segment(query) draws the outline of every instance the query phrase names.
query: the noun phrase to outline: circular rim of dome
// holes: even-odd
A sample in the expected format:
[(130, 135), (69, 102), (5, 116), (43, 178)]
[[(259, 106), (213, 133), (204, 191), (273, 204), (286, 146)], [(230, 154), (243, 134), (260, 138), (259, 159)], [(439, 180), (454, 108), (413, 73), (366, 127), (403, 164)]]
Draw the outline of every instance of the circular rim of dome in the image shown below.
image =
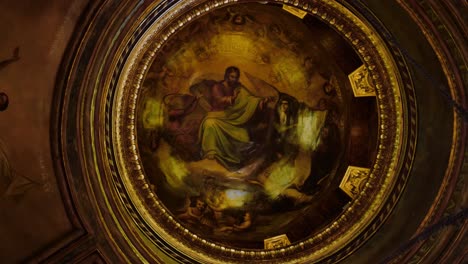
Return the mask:
[[(374, 233), (390, 214), (404, 188), (412, 163), (416, 140), (416, 105), (411, 81), (404, 61), (397, 48), (385, 41), (362, 16), (357, 15), (341, 4), (334, 1), (320, 1), (313, 3), (295, 1), (289, 4), (301, 9), (318, 18), (336, 30), (355, 49), (370, 72), (377, 91), (379, 118), (379, 150), (364, 191), (359, 195), (339, 218), (313, 237), (282, 249), (268, 250), (247, 250), (228, 247), (207, 241), (182, 227), (167, 211), (150, 188), (141, 166), (136, 141), (135, 110), (141, 84), (150, 62), (167, 39), (186, 23), (208, 12), (224, 6), (238, 3), (238, 1), (179, 1), (163, 13), (156, 2), (149, 6), (142, 17), (132, 19), (136, 21), (146, 21), (127, 31), (125, 41), (114, 43), (118, 48), (111, 63), (104, 66), (107, 79), (99, 85), (99, 89), (90, 101), (80, 107), (95, 113), (97, 117), (89, 116), (90, 134), (95, 135), (92, 146), (100, 146), (101, 149), (85, 147), (99, 160), (104, 172), (97, 176), (108, 180), (113, 189), (114, 197), (107, 191), (100, 193), (113, 205), (127, 212), (129, 217), (152, 242), (159, 245), (164, 244), (167, 249), (166, 253), (181, 261), (218, 262), (222, 260), (234, 262), (240, 258), (244, 260), (300, 261), (317, 261), (321, 260), (336, 261), (345, 257), (365, 242)], [(267, 1), (271, 3), (285, 4), (289, 1)]]

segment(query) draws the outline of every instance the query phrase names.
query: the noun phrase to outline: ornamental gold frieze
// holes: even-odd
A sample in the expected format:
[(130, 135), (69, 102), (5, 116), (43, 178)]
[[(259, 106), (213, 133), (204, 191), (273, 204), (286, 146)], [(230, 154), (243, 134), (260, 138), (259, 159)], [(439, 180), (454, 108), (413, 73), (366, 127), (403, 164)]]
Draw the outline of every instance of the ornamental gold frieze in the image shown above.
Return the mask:
[[(366, 83), (375, 89), (375, 100), (367, 104), (376, 107), (375, 132), (363, 131), (366, 127), (349, 122), (354, 117), (340, 114), (332, 121), (325, 116), (335, 110), (329, 105), (337, 104), (338, 113), (343, 113), (344, 106), (351, 98), (353, 84), (331, 63), (323, 67), (337, 79), (337, 87), (332, 87), (333, 95), (325, 88), (322, 102), (306, 91), (321, 91), (313, 85), (322, 80), (324, 86), (335, 83), (315, 72), (316, 62), (309, 64), (302, 57), (302, 41), (285, 27), (271, 23), (264, 27), (256, 21), (272, 19), (264, 11), (275, 7), (250, 1), (226, 1), (184, 1), (160, 16), (136, 39), (129, 37), (135, 46), (130, 49), (122, 49), (128, 56), (121, 66), (117, 83), (108, 94), (105, 111), (113, 118), (106, 136), (112, 139), (106, 148), (115, 155), (113, 171), (121, 178), (114, 184), (124, 186), (119, 192), (123, 199), (132, 201), (135, 219), (150, 237), (163, 240), (193, 260), (204, 262), (262, 260), (282, 262), (297, 260), (308, 262), (331, 258), (341, 250), (341, 256), (349, 254), (355, 247), (345, 247), (364, 232), (368, 238), (375, 230), (366, 229), (386, 203), (398, 182), (398, 193), (405, 184), (398, 179), (404, 157), (407, 128), (403, 118), (407, 113), (405, 102), (405, 89), (411, 89), (410, 80), (402, 78), (398, 72), (405, 71), (404, 62), (396, 64), (394, 55), (371, 26), (340, 3), (335, 1), (264, 1), (292, 6), (307, 13), (336, 31), (356, 52), (366, 70)], [(221, 166), (210, 157), (193, 159), (191, 155), (184, 160), (177, 153), (184, 154), (201, 141), (208, 141), (202, 128), (196, 129), (199, 139), (195, 141), (182, 137), (181, 126), (187, 123), (183, 118), (192, 118), (198, 103), (205, 99), (190, 93), (195, 89), (220, 85), (212, 80), (223, 78), (226, 57), (238, 66), (237, 75), (262, 101), (258, 104), (271, 110), (275, 130), (282, 149), (273, 149), (274, 156), (256, 160), (241, 170), (225, 170), (233, 164)], [(268, 213), (274, 206), (291, 204), (293, 208), (307, 210), (317, 197), (310, 187), (310, 193), (300, 192), (308, 182), (313, 185), (333, 186), (332, 178), (347, 175), (341, 165), (335, 161), (321, 179), (311, 183), (308, 174), (287, 180), (295, 182), (282, 189), (275, 177), (285, 178), (288, 173), (276, 176), (280, 168), (286, 168), (296, 175), (300, 175), (300, 170), (311, 170), (310, 160), (325, 147), (319, 143), (332, 136), (332, 128), (342, 133), (334, 138), (342, 144), (362, 142), (362, 133), (375, 133), (375, 148), (365, 153), (374, 153), (367, 177), (359, 182), (359, 192), (352, 193), (353, 199), (348, 201), (344, 210), (329, 220), (323, 228), (310, 230), (308, 234), (294, 235), (296, 239), (281, 240), (266, 250), (263, 244), (256, 248), (256, 243), (272, 237), (265, 234), (263, 239), (253, 239), (252, 246), (244, 248), (229, 240), (240, 239), (241, 235), (258, 234), (260, 219), (273, 219)], [(213, 188), (212, 194), (223, 194), (227, 203), (221, 203), (216, 196), (203, 193), (198, 186)], [(197, 36), (186, 33), (192, 28), (201, 34), (207, 34), (205, 40), (185, 42)], [(257, 200), (264, 202), (267, 209), (238, 206)], [(255, 41), (264, 43), (268, 47), (283, 46), (281, 50), (262, 50)], [(253, 167), (258, 172), (231, 180)], [(171, 195), (181, 203), (174, 205), (164, 197)], [(187, 192), (185, 200), (180, 194), (171, 194), (172, 189)], [(296, 88), (290, 84), (308, 84), (308, 89)], [(289, 54), (299, 59), (277, 61)], [(334, 158), (345, 156), (346, 145)], [(316, 135), (312, 138), (301, 137), (306, 131)], [(285, 131), (291, 131), (292, 126), (295, 134), (294, 141)], [(340, 190), (327, 187), (327, 195)], [(204, 228), (203, 232), (193, 226), (194, 221)], [(227, 173), (226, 179), (215, 178), (219, 174)], [(296, 71), (285, 69), (281, 64), (293, 67)], [(216, 124), (215, 113), (208, 115)], [(238, 129), (234, 124), (222, 124), (233, 128)], [(332, 122), (332, 127), (325, 127), (326, 122)], [(183, 139), (193, 143), (177, 143)], [(210, 153), (204, 148), (195, 151)], [(280, 9), (271, 9), (275, 12), (286, 12)], [(287, 153), (292, 146), (294, 155)], [(247, 153), (232, 158), (243, 158)], [(170, 128), (178, 133), (169, 134)], [(187, 146), (178, 151), (177, 146)], [(236, 97), (228, 102), (241, 100)], [(236, 96), (244, 96), (242, 90)], [(323, 48), (318, 44), (312, 48)]]

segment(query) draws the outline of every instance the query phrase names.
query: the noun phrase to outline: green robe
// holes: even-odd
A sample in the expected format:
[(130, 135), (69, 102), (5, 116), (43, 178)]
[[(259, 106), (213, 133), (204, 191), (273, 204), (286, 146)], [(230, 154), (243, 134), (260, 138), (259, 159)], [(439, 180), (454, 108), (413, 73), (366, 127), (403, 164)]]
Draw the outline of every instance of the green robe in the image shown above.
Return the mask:
[(244, 86), (239, 86), (240, 91), (233, 105), (227, 107), (222, 111), (214, 111), (208, 112), (201, 124), (199, 132), (199, 138), (201, 142), (201, 147), (203, 156), (214, 156), (219, 162), (225, 166), (230, 167), (238, 165), (243, 161), (241, 151), (250, 141), (248, 130), (245, 125), (253, 116), (262, 98), (254, 96)]

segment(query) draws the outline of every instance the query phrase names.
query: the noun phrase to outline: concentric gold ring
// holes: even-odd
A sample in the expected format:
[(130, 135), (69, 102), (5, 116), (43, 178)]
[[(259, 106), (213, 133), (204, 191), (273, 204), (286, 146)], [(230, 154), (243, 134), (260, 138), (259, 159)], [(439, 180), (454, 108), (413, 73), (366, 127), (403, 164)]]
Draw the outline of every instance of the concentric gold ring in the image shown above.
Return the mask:
[(268, 1), (275, 3), (282, 3), (294, 6), (321, 20), (340, 33), (357, 52), (368, 70), (376, 87), (379, 122), (378, 149), (369, 177), (364, 189), (342, 214), (319, 233), (305, 240), (282, 249), (268, 250), (254, 250), (228, 247), (205, 239), (193, 233), (178, 222), (165, 207), (151, 189), (143, 168), (137, 145), (136, 112), (138, 99), (141, 94), (142, 83), (151, 63), (159, 53), (165, 42), (187, 24), (212, 10), (226, 6), (251, 1), (224, 1), (184, 1), (154, 20), (153, 24), (140, 35), (135, 46), (121, 49), (128, 52), (128, 57), (121, 68), (115, 67), (114, 71), (120, 73), (118, 82), (115, 87), (111, 87), (107, 97), (106, 112), (114, 118), (108, 120), (112, 124), (105, 124), (111, 128), (106, 136), (113, 139), (106, 147), (110, 152), (115, 154), (115, 161), (109, 160), (117, 166), (111, 166), (120, 177), (118, 184), (122, 183), (126, 191), (118, 193), (124, 199), (129, 199), (136, 208), (134, 220), (149, 228), (147, 232), (155, 234), (189, 258), (202, 262), (217, 262), (221, 259), (233, 262), (238, 258), (256, 260), (272, 260), (285, 262), (294, 258), (296, 262), (306, 262), (317, 261), (329, 258), (337, 260), (347, 255), (369, 237), (385, 219), (391, 211), (403, 189), (414, 151), (408, 148), (410, 144), (414, 145), (415, 137), (409, 136), (414, 129), (408, 120), (415, 117), (414, 99), (411, 94), (411, 80), (407, 76), (405, 64), (392, 47), (387, 46), (385, 42), (364, 19), (336, 1)]

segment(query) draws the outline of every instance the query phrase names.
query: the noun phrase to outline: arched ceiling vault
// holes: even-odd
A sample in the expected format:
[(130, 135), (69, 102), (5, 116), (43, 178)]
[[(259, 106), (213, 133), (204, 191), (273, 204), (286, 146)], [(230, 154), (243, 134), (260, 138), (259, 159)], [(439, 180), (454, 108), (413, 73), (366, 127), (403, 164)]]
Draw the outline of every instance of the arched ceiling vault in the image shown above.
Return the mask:
[(0, 2), (0, 31), (8, 37), (0, 46), (0, 85), (2, 112), (0, 203), (0, 235), (0, 258), (6, 263), (26, 262), (39, 263), (455, 263), (466, 263), (467, 197), (466, 193), (467, 52), (466, 1), (407, 0), (377, 1), (357, 0), (269, 1), (229, 0), (155, 1), (52, 1), (46, 5), (23, 0), (12, 3)]

